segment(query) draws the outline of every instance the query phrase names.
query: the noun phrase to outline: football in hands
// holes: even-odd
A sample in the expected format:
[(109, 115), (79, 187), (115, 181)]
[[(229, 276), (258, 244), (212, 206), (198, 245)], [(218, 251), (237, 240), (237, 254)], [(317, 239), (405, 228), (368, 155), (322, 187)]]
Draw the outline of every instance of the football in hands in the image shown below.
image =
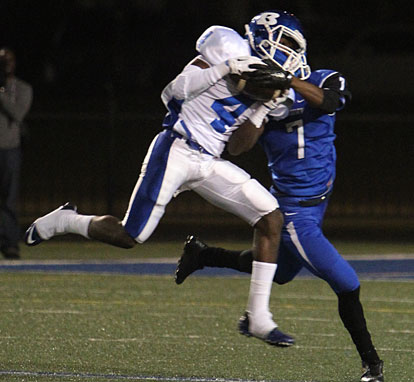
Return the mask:
[(229, 78), (237, 91), (255, 100), (265, 102), (274, 99), (280, 95), (282, 90), (280, 89), (274, 89), (266, 87), (261, 87), (249, 80), (248, 73), (242, 73), (241, 75), (235, 74), (229, 74)]

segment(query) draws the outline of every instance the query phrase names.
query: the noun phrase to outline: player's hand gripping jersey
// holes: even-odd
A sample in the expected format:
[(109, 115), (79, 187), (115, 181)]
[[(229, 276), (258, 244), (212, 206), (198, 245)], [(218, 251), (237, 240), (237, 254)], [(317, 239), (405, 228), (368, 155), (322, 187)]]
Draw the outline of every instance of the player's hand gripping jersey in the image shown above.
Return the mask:
[[(311, 197), (324, 194), (330, 191), (335, 178), (335, 171), (336, 153), (334, 143), (336, 136), (334, 132), (336, 113), (328, 114), (324, 111), (311, 107), (301, 95), (296, 92), (296, 98), (288, 117), (282, 121), (275, 120), (269, 114), (270, 120), (260, 140), (268, 159), (268, 164), (276, 194)], [(321, 88), (330, 90), (338, 93), (340, 97), (340, 104), (337, 111), (343, 108), (349, 93), (346, 88), (345, 79), (337, 72), (330, 70), (317, 70), (312, 72), (307, 81)]]

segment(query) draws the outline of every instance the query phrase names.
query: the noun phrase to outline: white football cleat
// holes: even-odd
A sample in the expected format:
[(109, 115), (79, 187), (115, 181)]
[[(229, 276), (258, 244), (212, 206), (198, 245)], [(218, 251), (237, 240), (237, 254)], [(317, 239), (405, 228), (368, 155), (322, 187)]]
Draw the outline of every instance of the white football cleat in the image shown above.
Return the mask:
[(54, 236), (65, 233), (61, 223), (61, 219), (64, 215), (77, 213), (77, 207), (70, 204), (71, 203), (66, 203), (50, 213), (35, 220), (27, 230), (25, 234), (24, 240), (25, 244), (29, 246), (33, 246), (39, 244), (44, 240), (48, 240)]

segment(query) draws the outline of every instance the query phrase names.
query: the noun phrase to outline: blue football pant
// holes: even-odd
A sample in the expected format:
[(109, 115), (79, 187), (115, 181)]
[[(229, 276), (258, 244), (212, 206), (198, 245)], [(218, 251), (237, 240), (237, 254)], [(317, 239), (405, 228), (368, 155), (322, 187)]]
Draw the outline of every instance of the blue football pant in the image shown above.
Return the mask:
[(349, 292), (355, 290), (360, 286), (359, 281), (355, 271), (346, 260), (342, 257), (331, 243), (327, 239), (324, 235), (321, 227), (328, 202), (327, 200), (316, 206), (306, 207), (299, 206), (299, 201), (303, 198), (282, 197), (278, 197), (279, 204), (281, 209), (284, 214), (285, 222), (280, 246), (277, 271), (275, 277), (275, 281), (280, 284), (286, 283), (292, 280), (300, 271), (304, 267), (318, 277), (326, 281), (336, 293), (340, 293)]
[[(277, 268), (274, 281), (281, 284), (291, 281), (300, 271), (304, 267), (318, 277), (326, 281), (338, 296), (338, 311), (341, 319), (352, 339), (362, 360), (370, 365), (379, 363), (379, 357), (371, 340), (370, 334), (367, 328), (362, 306), (359, 298), (360, 286), (356, 273), (346, 260), (342, 257), (322, 233), (321, 227), (328, 202), (326, 201), (316, 206), (308, 207), (303, 207), (299, 205), (300, 198), (278, 197), (280, 207), (285, 217), (285, 223), (282, 234)], [(241, 251), (234, 251), (213, 247), (209, 247), (200, 253), (203, 266), (220, 267), (228, 267), (244, 272), (251, 273), (252, 269), (253, 254), (252, 250)]]

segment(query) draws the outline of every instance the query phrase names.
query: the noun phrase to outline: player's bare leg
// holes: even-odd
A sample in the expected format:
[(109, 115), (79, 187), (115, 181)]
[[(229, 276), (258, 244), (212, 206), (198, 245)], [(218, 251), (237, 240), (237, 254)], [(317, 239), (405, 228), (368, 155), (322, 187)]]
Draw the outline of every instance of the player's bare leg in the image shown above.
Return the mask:
[(132, 237), (127, 234), (120, 222), (116, 217), (108, 215), (103, 216), (87, 215), (78, 214), (76, 207), (68, 203), (49, 213), (35, 220), (25, 233), (25, 243), (30, 246), (36, 245), (55, 236), (71, 233), (80, 235), (87, 238), (92, 239), (123, 248), (131, 248), (135, 246), (136, 242)]
[[(269, 303), (271, 288), (275, 272), (277, 267), (275, 263), (277, 256), (280, 239), (280, 234), (283, 223), (283, 215), (277, 210), (265, 216), (256, 224), (254, 233), (253, 250), (249, 250), (249, 253), (254, 253), (254, 257), (253, 264), (250, 263), (249, 271), (252, 272), (247, 311), (241, 318), (239, 322), (239, 332), (244, 335), (257, 337), (272, 345), (284, 347), (294, 345), (294, 339), (290, 336), (280, 331), (275, 323), (269, 310)], [(189, 235), (184, 246), (184, 252), (178, 263), (175, 275), (175, 280), (177, 284), (181, 284), (188, 276), (197, 270), (202, 268), (206, 265), (205, 258), (200, 254), (205, 250), (209, 250), (208, 246), (196, 237)], [(216, 261), (218, 256), (214, 256), (214, 266), (217, 266)], [(221, 266), (227, 267), (226, 260)]]
[(277, 267), (276, 263), (278, 250), (280, 241), (281, 230), (283, 225), (283, 216), (279, 210), (277, 210), (265, 216), (256, 224), (254, 235), (253, 248), (254, 260), (252, 266), (252, 272), (248, 302), (246, 314), (241, 319), (239, 323), (239, 330), (242, 334), (255, 336), (264, 340), (272, 345), (279, 346), (290, 346), (294, 344), (294, 339), (277, 329), (277, 324), (273, 321), (272, 316), (269, 310), (269, 302), (274, 275)]
[(276, 259), (280, 236), (278, 229), (283, 223), (280, 212), (275, 211), (263, 217), (255, 226), (253, 244), (253, 251), (254, 257), (247, 310), (250, 320), (249, 331), (256, 336), (263, 337), (277, 326), (272, 320), (272, 316), (269, 310), (269, 301), (274, 274), (276, 270)]
[(283, 214), (278, 209), (265, 216), (254, 226), (253, 252), (254, 256), (254, 260), (267, 263), (276, 263), (278, 250), (281, 236), (281, 232), (283, 225)]
[(97, 216), (92, 219), (89, 225), (88, 232), (88, 236), (92, 239), (96, 240), (112, 245), (123, 248), (129, 249), (134, 247), (137, 243), (125, 230), (118, 218), (110, 215), (103, 216)]

